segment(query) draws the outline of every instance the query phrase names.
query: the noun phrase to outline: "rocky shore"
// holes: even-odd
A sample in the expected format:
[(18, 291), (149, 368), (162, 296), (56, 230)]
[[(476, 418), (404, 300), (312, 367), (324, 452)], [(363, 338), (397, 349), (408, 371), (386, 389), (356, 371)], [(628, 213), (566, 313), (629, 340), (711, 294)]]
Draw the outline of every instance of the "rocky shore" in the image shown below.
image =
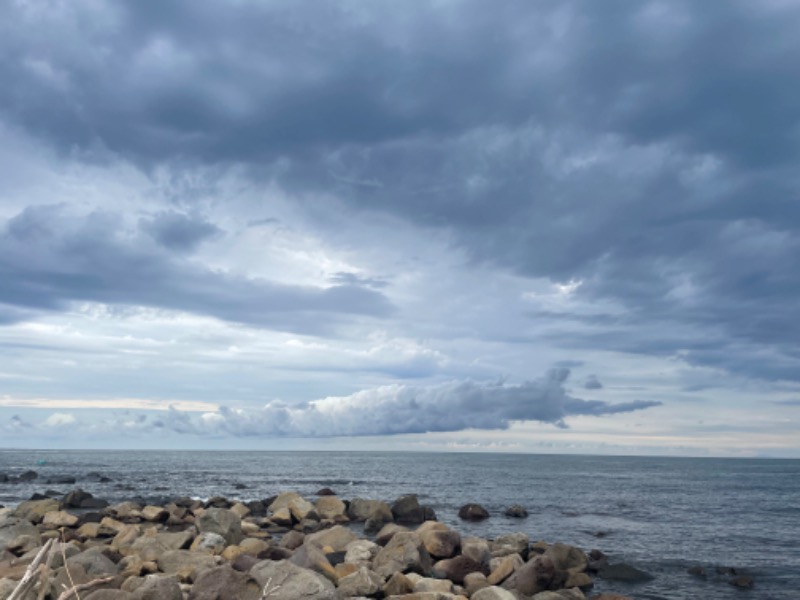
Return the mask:
[[(275, 600), (369, 598), (417, 600), (582, 600), (624, 600), (624, 596), (606, 594), (590, 596), (596, 574), (629, 581), (649, 576), (627, 565), (611, 565), (597, 549), (587, 553), (570, 545), (530, 540), (526, 534), (516, 533), (489, 539), (465, 537), (437, 520), (433, 509), (420, 505), (415, 495), (401, 496), (392, 503), (362, 498), (343, 500), (330, 489), (320, 489), (313, 501), (292, 491), (263, 500), (243, 503), (216, 496), (205, 502), (182, 497), (156, 506), (129, 501), (111, 505), (78, 488), (60, 497), (37, 496), (12, 508), (0, 508), (0, 600), (62, 600), (79, 597), (83, 600)], [(459, 513), (462, 519), (485, 519), (489, 513), (477, 504), (466, 504)], [(512, 506), (505, 515), (522, 518), (528, 515), (522, 506)]]

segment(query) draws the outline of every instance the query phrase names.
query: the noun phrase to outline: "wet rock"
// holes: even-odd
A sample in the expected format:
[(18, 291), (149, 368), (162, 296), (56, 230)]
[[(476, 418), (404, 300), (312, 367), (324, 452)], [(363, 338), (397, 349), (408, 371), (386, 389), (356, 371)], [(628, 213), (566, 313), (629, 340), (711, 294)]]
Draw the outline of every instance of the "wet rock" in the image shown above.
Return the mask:
[(688, 574), (698, 577), (703, 578), (707, 578), (707, 573), (704, 567), (700, 566), (694, 566), (687, 569)]
[(489, 512), (482, 506), (475, 503), (470, 503), (462, 506), (459, 510), (458, 515), (462, 520), (473, 521), (481, 521), (489, 518)]
[(393, 522), (392, 510), (387, 504), (381, 501), (357, 498), (353, 498), (350, 502), (347, 508), (347, 515), (352, 521), (359, 522), (363, 522), (371, 518), (382, 519), (386, 522)]
[(331, 488), (327, 487), (323, 487), (317, 491), (315, 495), (320, 496), (335, 496), (336, 494)]
[(74, 476), (57, 475), (46, 478), (45, 483), (53, 485), (71, 485), (76, 483), (76, 480)]
[(418, 501), (418, 497), (414, 494), (410, 494), (399, 497), (393, 504), (391, 508), (392, 515), (395, 522), (403, 524), (422, 524), (425, 520), (425, 513), (423, 508)]
[(544, 554), (552, 559), (557, 569), (563, 570), (572, 573), (577, 573), (586, 571), (588, 564), (588, 559), (585, 553), (581, 550), (573, 546), (561, 543), (556, 543), (549, 547)]
[(513, 518), (525, 518), (529, 516), (528, 512), (522, 505), (516, 504), (507, 508), (504, 512), (505, 516)]
[(744, 575), (741, 575), (730, 580), (729, 583), (735, 587), (742, 589), (749, 589), (753, 588), (754, 582), (752, 578)]
[(505, 589), (515, 589), (523, 595), (532, 596), (540, 592), (562, 587), (565, 580), (565, 573), (559, 573), (551, 558), (543, 556), (536, 556), (520, 567), (502, 584)]
[(39, 475), (36, 471), (30, 470), (24, 472), (17, 477), (17, 480), (23, 482), (29, 482), (38, 479)]

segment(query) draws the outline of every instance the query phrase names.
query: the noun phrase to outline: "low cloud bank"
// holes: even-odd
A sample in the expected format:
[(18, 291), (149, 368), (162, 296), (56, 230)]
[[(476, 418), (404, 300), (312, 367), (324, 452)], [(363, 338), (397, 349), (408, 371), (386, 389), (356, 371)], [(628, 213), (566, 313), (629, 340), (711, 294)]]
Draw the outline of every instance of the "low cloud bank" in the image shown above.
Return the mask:
[(259, 409), (243, 409), (224, 407), (206, 412), (182, 410), (172, 405), (167, 411), (145, 413), (137, 410), (101, 410), (70, 412), (54, 412), (41, 421), (15, 416), (1, 425), (0, 430), (8, 434), (44, 430), (54, 436), (67, 437), (124, 432), (124, 436), (162, 436), (166, 433), (204, 437), (319, 438), (414, 434), (433, 432), (456, 432), (466, 430), (507, 430), (513, 422), (538, 421), (566, 428), (565, 418), (578, 415), (605, 416), (658, 406), (660, 402), (639, 400), (631, 402), (613, 403), (596, 400), (589, 401), (569, 396), (565, 386), (570, 373), (568, 368), (552, 369), (541, 379), (520, 383), (458, 381), (429, 386), (391, 385), (364, 390), (348, 396), (330, 397), (298, 405), (272, 402)]
[(570, 396), (564, 387), (570, 373), (568, 369), (553, 369), (540, 379), (513, 385), (497, 382), (452, 382), (426, 387), (395, 385), (373, 388), (342, 397), (330, 397), (300, 405), (292, 406), (277, 402), (270, 403), (259, 410), (244, 410), (222, 407), (217, 411), (195, 416), (172, 409), (157, 425), (181, 433), (208, 434), (225, 434), (233, 436), (265, 436), (320, 437), (386, 435), (434, 432), (454, 432), (468, 429), (505, 430), (515, 421), (539, 421), (565, 427), (564, 418), (575, 415), (610, 415), (656, 406), (661, 402), (639, 401), (614, 404), (602, 401), (588, 401)]

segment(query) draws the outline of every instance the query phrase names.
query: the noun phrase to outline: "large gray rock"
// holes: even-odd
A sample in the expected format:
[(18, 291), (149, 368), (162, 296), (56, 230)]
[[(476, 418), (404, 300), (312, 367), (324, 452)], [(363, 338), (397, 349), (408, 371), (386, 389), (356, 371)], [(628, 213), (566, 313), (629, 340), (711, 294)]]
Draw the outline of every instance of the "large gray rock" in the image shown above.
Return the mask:
[(171, 575), (176, 575), (182, 581), (192, 581), (203, 571), (217, 566), (217, 561), (215, 557), (204, 553), (197, 552), (193, 552), (186, 550), (168, 550), (160, 555), (157, 560), (158, 569), (162, 572)]
[[(417, 532), (420, 536), (424, 546), (430, 555), (436, 558), (449, 558), (454, 556), (461, 543), (461, 537), (459, 533), (440, 523), (432, 522), (426, 522)], [(433, 524), (424, 530), (423, 529), (429, 523)]]
[(228, 565), (224, 565), (202, 572), (195, 581), (188, 596), (188, 600), (258, 600), (262, 597), (261, 588), (244, 573), (236, 571)]
[(92, 548), (67, 559), (67, 568), (72, 569), (80, 565), (88, 575), (99, 578), (117, 574), (118, 568), (116, 564), (103, 554), (100, 548)]
[(39, 536), (39, 529), (26, 519), (19, 518), (14, 516), (7, 516), (0, 519), (0, 552), (4, 549), (8, 543), (20, 536), (27, 535), (37, 537)]
[(362, 566), (355, 572), (342, 578), (339, 582), (338, 589), (339, 594), (343, 597), (355, 597), (372, 596), (382, 589), (384, 582), (384, 578), (367, 568)]
[(524, 558), (528, 558), (529, 539), (528, 535), (523, 533), (514, 533), (498, 536), (490, 546), (494, 557), (514, 554), (518, 554)]
[(516, 596), (512, 593), (502, 588), (494, 586), (491, 586), (480, 589), (471, 596), (471, 600), (516, 600)]
[(258, 563), (251, 568), (249, 574), (259, 585), (263, 596), (272, 600), (337, 600), (336, 586), (323, 576), (311, 570), (300, 567), (284, 560), (278, 561), (265, 560)]
[(555, 543), (546, 550), (544, 554), (552, 559), (557, 568), (572, 573), (578, 573), (586, 571), (588, 564), (588, 558), (582, 550), (573, 546), (561, 543)]
[(509, 589), (515, 589), (520, 593), (527, 596), (532, 596), (540, 592), (555, 589), (561, 589), (566, 579), (566, 572), (558, 570), (550, 557), (542, 556), (536, 556), (520, 567), (516, 569), (514, 573), (503, 582), (502, 587)]
[(470, 503), (462, 506), (459, 510), (458, 514), (459, 518), (469, 521), (481, 521), (489, 518), (489, 512), (482, 506), (475, 503)]
[(395, 522), (405, 524), (419, 524), (425, 522), (425, 512), (423, 507), (419, 504), (417, 496), (413, 494), (409, 494), (400, 497), (392, 504), (391, 511)]
[(32, 500), (20, 503), (17, 507), (14, 513), (16, 517), (27, 520), (35, 524), (41, 523), (46, 513), (59, 510), (59, 504), (57, 500), (49, 498), (41, 500)]
[(417, 534), (412, 532), (399, 532), (393, 536), (386, 546), (379, 551), (373, 562), (373, 570), (386, 579), (396, 572), (407, 572), (412, 571), (424, 575), (430, 574), (432, 563), (431, 558)]
[(82, 597), (86, 600), (135, 600), (135, 597), (131, 593), (118, 589), (102, 589), (93, 591)]
[(141, 584), (133, 593), (136, 600), (183, 600), (183, 595), (177, 577), (164, 575), (148, 575)]
[(461, 554), (470, 558), (478, 563), (488, 567), (491, 555), (490, 547), (488, 541), (482, 538), (474, 537), (469, 537), (461, 539)]
[(329, 546), (336, 552), (345, 551), (347, 545), (359, 539), (357, 534), (344, 526), (338, 525), (328, 529), (306, 535), (304, 543), (310, 543), (322, 548)]
[(391, 508), (385, 503), (377, 500), (373, 500), (358, 498), (353, 498), (350, 502), (347, 512), (347, 516), (353, 521), (362, 522), (372, 518), (379, 518), (385, 522), (390, 522), (393, 520)]
[(243, 538), (241, 527), (241, 520), (235, 513), (227, 509), (221, 508), (209, 508), (202, 513), (196, 520), (196, 526), (201, 533), (208, 532), (216, 533), (222, 536), (229, 545), (237, 545)]
[(316, 511), (320, 518), (325, 519), (343, 519), (346, 515), (346, 506), (344, 502), (336, 496), (329, 495), (319, 497), (315, 504)]

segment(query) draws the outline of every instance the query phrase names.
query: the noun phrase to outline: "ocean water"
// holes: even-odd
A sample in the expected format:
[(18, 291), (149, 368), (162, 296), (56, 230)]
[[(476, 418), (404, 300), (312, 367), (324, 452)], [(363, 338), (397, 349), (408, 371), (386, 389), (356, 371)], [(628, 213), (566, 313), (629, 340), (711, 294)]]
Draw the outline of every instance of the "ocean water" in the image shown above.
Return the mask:
[[(140, 497), (156, 499), (187, 495), (203, 498), (218, 495), (244, 500), (262, 499), (289, 489), (310, 497), (323, 486), (331, 487), (344, 499), (359, 497), (392, 501), (402, 494), (417, 493), (421, 502), (434, 508), (439, 519), (466, 535), (492, 536), (523, 530), (532, 540), (561, 541), (589, 550), (598, 547), (615, 562), (627, 562), (654, 575), (654, 581), (635, 585), (596, 580), (595, 591), (615, 591), (643, 599), (800, 599), (800, 460), (561, 456), (547, 455), (306, 452), (46, 451), (0, 450), (0, 473), (16, 474), (33, 468), (41, 479), (25, 484), (0, 484), (0, 504), (13, 505), (50, 487), (65, 492), (77, 486), (111, 501)], [(481, 523), (464, 523), (456, 517), (459, 506), (474, 501), (487, 507), (492, 517)], [(753, 590), (739, 590), (714, 573), (717, 567), (732, 567), (754, 578)], [(503, 517), (503, 509), (513, 504), (525, 505), (531, 516), (522, 520)], [(45, 484), (46, 477), (72, 475), (78, 480), (74, 486)], [(711, 574), (705, 580), (687, 574), (687, 568), (700, 565)], [(86, 477), (94, 471), (112, 479), (107, 483), (96, 483)]]

